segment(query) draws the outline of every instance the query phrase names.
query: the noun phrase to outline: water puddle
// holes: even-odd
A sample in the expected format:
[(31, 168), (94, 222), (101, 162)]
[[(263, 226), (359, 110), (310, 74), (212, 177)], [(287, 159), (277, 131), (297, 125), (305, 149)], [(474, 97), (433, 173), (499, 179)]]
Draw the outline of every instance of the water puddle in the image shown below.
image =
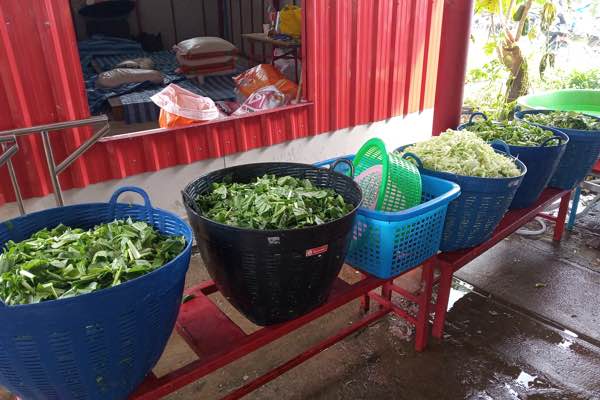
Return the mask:
[(474, 287), (468, 283), (454, 279), (451, 286), (449, 298), (447, 307), (447, 311), (451, 310), (455, 303), (467, 294), (473, 291)]
[(527, 389), (529, 389), (530, 385), (534, 382), (537, 377), (538, 376), (531, 375), (523, 371), (521, 371), (519, 375), (515, 380), (516, 383), (522, 386)]
[(573, 345), (573, 340), (570, 338), (577, 338), (578, 336), (577, 334), (569, 330), (565, 329), (564, 328), (563, 332), (567, 337), (563, 335), (561, 335), (563, 338), (561, 342), (556, 345), (561, 348), (568, 349)]

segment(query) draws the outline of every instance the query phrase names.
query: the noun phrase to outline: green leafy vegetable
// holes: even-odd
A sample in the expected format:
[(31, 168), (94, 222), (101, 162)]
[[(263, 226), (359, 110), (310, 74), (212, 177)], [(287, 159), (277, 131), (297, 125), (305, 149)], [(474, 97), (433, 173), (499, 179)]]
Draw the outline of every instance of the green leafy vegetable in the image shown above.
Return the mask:
[(68, 227), (61, 224), (53, 229), (44, 229), (35, 233), (28, 239), (18, 243), (9, 240), (0, 257), (0, 299), (7, 305), (37, 303), (41, 301), (71, 297), (114, 286), (153, 271), (175, 258), (186, 247), (185, 237), (163, 235), (150, 225), (144, 222), (127, 219), (99, 225), (89, 230)]
[(600, 130), (600, 122), (598, 119), (576, 112), (554, 111), (547, 113), (525, 114), (524, 118), (526, 121), (552, 127), (561, 128), (581, 130)]
[(345, 202), (342, 196), (330, 189), (315, 186), (312, 182), (306, 179), (301, 180), (290, 176), (277, 177), (272, 175), (265, 175), (250, 183), (213, 183), (211, 193), (197, 197), (198, 207), (206, 218), (225, 224), (244, 228), (261, 229), (290, 229), (322, 224), (342, 217), (350, 212), (354, 206)]
[(520, 171), (511, 159), (495, 152), (493, 148), (473, 132), (448, 130), (440, 135), (408, 147), (403, 151), (416, 154), (421, 160), (425, 168), (436, 171), (453, 173), (460, 175), (492, 178), (513, 177), (521, 175)]
[(494, 122), (487, 120), (474, 123), (473, 125), (467, 127), (466, 129), (472, 132), (476, 132), (479, 137), (488, 142), (496, 139), (500, 139), (511, 145), (520, 146), (536, 146), (548, 139), (554, 137), (554, 133), (533, 125), (523, 123), (518, 121)]

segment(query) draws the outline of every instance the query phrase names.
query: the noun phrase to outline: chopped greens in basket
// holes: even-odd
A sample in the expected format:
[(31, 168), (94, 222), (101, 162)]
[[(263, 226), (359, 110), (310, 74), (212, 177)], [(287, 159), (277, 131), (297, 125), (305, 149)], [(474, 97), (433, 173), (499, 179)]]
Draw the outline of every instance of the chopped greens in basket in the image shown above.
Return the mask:
[(513, 177), (521, 175), (521, 172), (511, 159), (494, 151), (495, 150), (475, 133), (467, 131), (460, 131), (448, 130), (439, 136), (430, 139), (426, 141), (417, 143), (404, 149), (404, 152), (410, 152), (418, 156), (422, 161), (424, 168), (435, 171), (452, 173), (465, 176), (471, 176), (493, 178)]
[(29, 239), (16, 243), (10, 240), (0, 256), (0, 299), (8, 305), (37, 303), (41, 301), (71, 297), (115, 286), (153, 271), (175, 258), (185, 248), (186, 242), (184, 237), (163, 235), (152, 226), (144, 222), (127, 219), (99, 225), (91, 229), (87, 230), (60, 225), (52, 229), (44, 229), (34, 233)]
[[(502, 140), (510, 145), (521, 146), (538, 146), (548, 139), (554, 137), (554, 132), (535, 126), (518, 121), (504, 122), (493, 122), (488, 120), (473, 123), (472, 125), (466, 127), (465, 129), (472, 132), (476, 132), (479, 137), (488, 142), (498, 139)], [(558, 141), (553, 141), (549, 143), (553, 145), (558, 144)]]
[(561, 128), (581, 130), (600, 130), (600, 120), (587, 115), (575, 112), (557, 111), (547, 113), (525, 114), (524, 118), (526, 121), (552, 127)]
[(318, 187), (307, 179), (300, 179), (289, 176), (278, 177), (271, 175), (265, 175), (249, 183), (213, 183), (211, 192), (197, 197), (197, 204), (204, 217), (220, 223), (244, 228), (259, 229), (290, 229), (322, 224), (342, 217), (352, 211), (354, 206), (345, 202), (342, 196), (331, 189)]

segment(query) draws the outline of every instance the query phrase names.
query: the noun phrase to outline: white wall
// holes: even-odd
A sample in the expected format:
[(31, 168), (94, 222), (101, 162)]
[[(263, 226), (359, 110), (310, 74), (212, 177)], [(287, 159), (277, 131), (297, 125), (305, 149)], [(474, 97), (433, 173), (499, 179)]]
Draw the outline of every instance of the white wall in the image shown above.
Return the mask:
[[(300, 139), (268, 147), (215, 159), (206, 160), (187, 165), (174, 167), (155, 172), (142, 174), (119, 180), (114, 180), (91, 185), (83, 189), (73, 189), (64, 192), (65, 205), (87, 202), (107, 201), (114, 190), (121, 186), (132, 185), (141, 187), (148, 192), (154, 206), (170, 210), (182, 215), (186, 214), (181, 201), (180, 192), (185, 185), (201, 175), (220, 168), (247, 163), (270, 161), (286, 161), (311, 163), (356, 152), (365, 141), (373, 137), (381, 137), (386, 143), (390, 151), (402, 145), (425, 139), (430, 136), (432, 124), (433, 110), (428, 110), (420, 114), (411, 114), (404, 118), (397, 117), (389, 120), (355, 127), (313, 137)], [(29, 212), (55, 207), (53, 194), (42, 198), (29, 199), (25, 201), (25, 209)], [(18, 208), (14, 202), (0, 207), (0, 221), (18, 216)], [(137, 195), (126, 194), (121, 199), (125, 202), (138, 202)]]

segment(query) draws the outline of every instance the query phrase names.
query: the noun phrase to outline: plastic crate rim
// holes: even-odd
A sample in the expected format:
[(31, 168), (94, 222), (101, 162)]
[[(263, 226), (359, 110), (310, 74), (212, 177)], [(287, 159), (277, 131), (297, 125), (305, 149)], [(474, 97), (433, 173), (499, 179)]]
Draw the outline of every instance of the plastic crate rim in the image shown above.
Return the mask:
[[(408, 209), (395, 212), (371, 210), (363, 207), (358, 208), (358, 215), (362, 215), (372, 219), (384, 221), (399, 221), (421, 215), (438, 207), (444, 203), (448, 203), (457, 198), (460, 194), (460, 186), (453, 182), (440, 178), (423, 174), (422, 177), (447, 186), (450, 188), (445, 193), (430, 200)], [(336, 161), (341, 158), (352, 160), (355, 155), (347, 155), (330, 159), (313, 164), (321, 168), (327, 165), (331, 165)]]

